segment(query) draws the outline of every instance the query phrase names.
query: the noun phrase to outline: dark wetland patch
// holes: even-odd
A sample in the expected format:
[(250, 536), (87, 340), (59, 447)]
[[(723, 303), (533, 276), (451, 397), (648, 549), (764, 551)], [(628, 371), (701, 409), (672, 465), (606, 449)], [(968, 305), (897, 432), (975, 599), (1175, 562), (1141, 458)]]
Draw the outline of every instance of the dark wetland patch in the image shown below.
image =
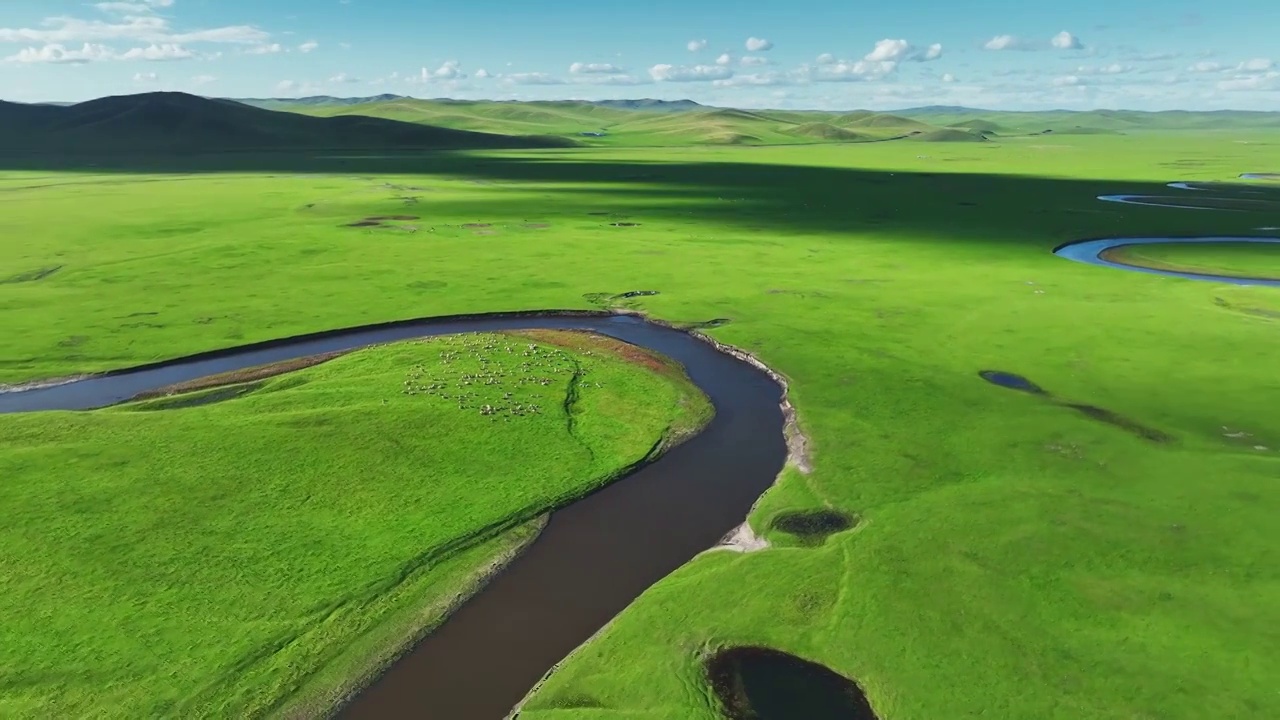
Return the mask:
[(712, 329), (728, 324), (732, 321), (730, 318), (715, 318), (705, 321), (698, 321), (686, 323), (680, 327), (691, 330)]
[(461, 225), (462, 228), (472, 229), (487, 228), (493, 227), (491, 223), (466, 223)]
[(641, 223), (631, 222), (615, 222), (610, 224), (615, 227), (632, 227), (639, 226)]
[(544, 229), (550, 227), (549, 223), (536, 222), (534, 223), (524, 223), (522, 227), (530, 229)]
[(981, 378), (998, 386), (1039, 395), (1048, 395), (1045, 390), (1023, 376), (1008, 372), (995, 370), (983, 370), (978, 373)]
[(878, 720), (864, 693), (856, 683), (824, 666), (780, 651), (759, 647), (737, 647), (718, 652), (706, 661), (707, 678), (721, 705), (722, 716), (727, 720)]
[(1137, 422), (1112, 411), (1086, 404), (1066, 403), (1066, 407), (1072, 408), (1093, 419), (1115, 426), (1149, 441), (1161, 443), (1167, 443), (1172, 442), (1174, 438), (1170, 435), (1159, 430), (1145, 426)]
[(845, 513), (828, 509), (784, 512), (775, 517), (771, 523), (771, 528), (794, 535), (805, 545), (822, 545), (828, 536), (851, 528), (857, 523), (853, 517)]
[(345, 224), (344, 227), (374, 227), (381, 226), (384, 222), (393, 221), (411, 221), (420, 219), (420, 216), (406, 215), (384, 215), (382, 216), (371, 216), (355, 222)]
[(636, 291), (629, 291), (616, 295), (615, 298), (628, 298), (652, 296), (660, 295), (659, 291), (653, 290), (638, 290)]
[(198, 392), (161, 398), (154, 400), (144, 401), (130, 407), (132, 411), (158, 411), (183, 409), (216, 404), (240, 398), (252, 393), (264, 386), (265, 382), (255, 382), (240, 385), (218, 388), (204, 392)]
[(35, 282), (42, 280), (54, 274), (65, 266), (60, 265), (58, 266), (49, 266), (13, 275), (6, 278), (0, 279), (0, 284), (13, 284)]

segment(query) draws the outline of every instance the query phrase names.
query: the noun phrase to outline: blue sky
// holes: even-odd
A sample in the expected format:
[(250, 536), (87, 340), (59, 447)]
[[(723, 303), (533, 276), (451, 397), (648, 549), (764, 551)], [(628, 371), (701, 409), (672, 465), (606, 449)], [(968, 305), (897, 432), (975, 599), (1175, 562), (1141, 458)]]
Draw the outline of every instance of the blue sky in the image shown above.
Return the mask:
[(1199, 0), (1165, 0), (1158, 4), (1093, 0), (1047, 3), (1030, 0), (924, 0), (895, 4), (821, 0), (787, 3), (771, 0), (649, 0), (645, 2), (473, 0), (446, 3), (425, 0), (0, 0), (0, 98), (19, 101), (74, 100), (150, 90), (179, 90), (214, 96), (255, 97), (321, 94), (360, 96), (386, 92), (421, 97), (525, 99), (657, 97), (740, 107), (887, 109), (930, 104), (955, 104), (993, 108), (1280, 109), (1280, 0), (1234, 0), (1221, 15)]

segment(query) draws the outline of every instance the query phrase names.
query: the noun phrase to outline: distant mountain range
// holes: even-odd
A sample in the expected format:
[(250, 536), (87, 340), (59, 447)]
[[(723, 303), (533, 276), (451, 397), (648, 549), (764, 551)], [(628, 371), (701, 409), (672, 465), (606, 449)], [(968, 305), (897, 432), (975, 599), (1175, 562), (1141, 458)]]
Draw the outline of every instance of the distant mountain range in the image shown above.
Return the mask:
[(103, 98), (73, 105), (44, 104), (38, 105), (0, 102), (0, 153), (113, 153), (261, 151), (323, 149), (465, 149), (561, 147), (574, 144), (562, 138), (513, 136), (439, 127), (357, 115), (330, 118), (261, 109), (230, 100), (210, 99), (182, 93), (161, 92)]

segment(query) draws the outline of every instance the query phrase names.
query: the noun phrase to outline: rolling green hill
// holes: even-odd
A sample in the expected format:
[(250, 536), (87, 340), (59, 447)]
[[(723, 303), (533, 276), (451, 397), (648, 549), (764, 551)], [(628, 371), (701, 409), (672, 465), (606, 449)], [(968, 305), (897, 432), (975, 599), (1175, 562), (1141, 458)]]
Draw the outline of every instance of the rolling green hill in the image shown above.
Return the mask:
[(328, 118), (309, 117), (302, 113), (266, 110), (228, 100), (208, 99), (187, 94), (167, 92), (108, 97), (68, 106), (47, 106), (0, 103), (0, 153), (100, 153), (207, 152), (324, 149), (468, 149), (562, 147), (572, 143), (564, 138), (518, 137), (447, 128), (364, 115)]
[(303, 98), (296, 100), (247, 100), (243, 102), (297, 113), (328, 117), (375, 117), (449, 128), (512, 135), (552, 135), (576, 140), (587, 145), (624, 146), (661, 146), (733, 144), (796, 144), (820, 142), (867, 142), (910, 138), (935, 142), (998, 142), (1003, 138), (1049, 134), (1117, 134), (1152, 131), (1280, 129), (1280, 113), (1232, 111), (1194, 112), (1145, 112), (1121, 110), (1009, 112), (955, 107), (924, 107), (885, 112), (862, 110), (842, 112), (713, 108), (690, 101), (632, 100), (584, 101), (553, 101), (423, 100), (393, 95), (366, 98)]

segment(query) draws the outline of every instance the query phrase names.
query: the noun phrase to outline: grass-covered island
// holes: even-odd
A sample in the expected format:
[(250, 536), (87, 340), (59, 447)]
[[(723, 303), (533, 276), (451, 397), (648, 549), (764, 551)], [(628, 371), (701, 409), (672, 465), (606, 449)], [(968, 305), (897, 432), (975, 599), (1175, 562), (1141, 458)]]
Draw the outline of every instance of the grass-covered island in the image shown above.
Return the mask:
[(1176, 243), (1128, 245), (1111, 248), (1102, 254), (1103, 258), (1117, 263), (1168, 271), (1239, 278), (1280, 280), (1280, 241), (1274, 242), (1250, 242)]

